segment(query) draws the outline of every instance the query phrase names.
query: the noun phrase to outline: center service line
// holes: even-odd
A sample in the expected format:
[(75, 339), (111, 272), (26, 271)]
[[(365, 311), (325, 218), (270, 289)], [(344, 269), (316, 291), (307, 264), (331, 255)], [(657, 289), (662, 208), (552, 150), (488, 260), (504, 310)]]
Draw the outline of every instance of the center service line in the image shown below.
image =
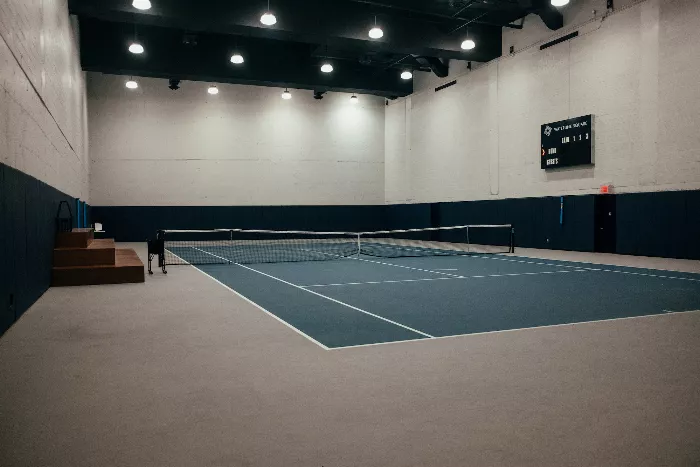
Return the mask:
[(312, 294), (360, 312), (381, 320), (395, 325), (429, 338), (433, 338), (436, 337), (402, 324), (375, 314), (327, 296), (311, 290), (302, 287), (279, 278), (238, 263), (232, 263), (241, 267), (278, 281), (298, 289)]

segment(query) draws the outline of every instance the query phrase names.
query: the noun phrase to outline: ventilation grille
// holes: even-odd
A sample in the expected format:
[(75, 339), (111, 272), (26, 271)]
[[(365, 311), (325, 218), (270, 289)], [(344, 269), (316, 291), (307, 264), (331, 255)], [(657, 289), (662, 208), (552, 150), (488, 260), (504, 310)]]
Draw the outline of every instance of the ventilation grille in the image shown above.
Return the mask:
[(549, 42), (544, 44), (540, 46), (540, 50), (544, 50), (545, 49), (574, 38), (578, 36), (580, 32), (576, 31), (574, 32), (566, 35)]
[(457, 81), (455, 80), (452, 81), (447, 83), (443, 85), (439, 86), (435, 88), (435, 92), (437, 92), (449, 87), (455, 85)]

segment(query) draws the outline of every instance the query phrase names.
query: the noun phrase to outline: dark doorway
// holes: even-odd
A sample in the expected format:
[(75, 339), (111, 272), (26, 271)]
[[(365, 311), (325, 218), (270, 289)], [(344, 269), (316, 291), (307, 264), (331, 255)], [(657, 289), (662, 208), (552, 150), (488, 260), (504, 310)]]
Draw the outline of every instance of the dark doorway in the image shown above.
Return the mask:
[(605, 195), (596, 195), (595, 200), (595, 246), (595, 252), (606, 253), (616, 253), (616, 196), (607, 194)]

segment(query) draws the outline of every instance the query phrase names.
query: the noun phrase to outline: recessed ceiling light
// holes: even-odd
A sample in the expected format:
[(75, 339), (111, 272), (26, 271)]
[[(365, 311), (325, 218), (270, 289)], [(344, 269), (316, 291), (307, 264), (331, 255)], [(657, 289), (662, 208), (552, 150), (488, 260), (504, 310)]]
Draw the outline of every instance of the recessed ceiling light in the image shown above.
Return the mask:
[(132, 5), (135, 8), (141, 10), (147, 10), (151, 8), (151, 4), (150, 0), (133, 0)]
[(465, 50), (471, 50), (475, 48), (476, 47), (476, 43), (471, 39), (465, 39), (461, 44), (461, 48)]
[(569, 2), (569, 0), (551, 0), (551, 4), (556, 7), (559, 7), (567, 5)]
[(401, 78), (405, 80), (408, 80), (412, 78), (413, 76), (411, 71), (406, 70), (401, 73)]
[(232, 63), (236, 64), (240, 64), (244, 63), (244, 59), (242, 55), (238, 53), (234, 53), (236, 54), (233, 54), (230, 60)]
[(140, 44), (135, 42), (131, 44), (130, 45), (128, 50), (132, 53), (135, 54), (140, 54), (144, 52), (144, 47)]
[(217, 95), (219, 92), (218, 88), (215, 86), (213, 85), (208, 88), (208, 93), (212, 95)]
[(138, 88), (138, 83), (132, 79), (130, 79), (125, 84), (128, 89), (134, 89)]
[(369, 30), (369, 37), (373, 39), (378, 39), (382, 38), (384, 34), (382, 29), (376, 26)]
[(331, 64), (327, 63), (326, 63), (321, 66), (321, 71), (325, 73), (330, 73), (333, 71), (333, 67)]
[(288, 100), (292, 98), (292, 94), (290, 93), (288, 89), (287, 89), (282, 93), (281, 97), (286, 100)]
[(350, 99), (353, 104), (357, 104), (359, 101), (358, 97), (356, 95), (352, 95)]

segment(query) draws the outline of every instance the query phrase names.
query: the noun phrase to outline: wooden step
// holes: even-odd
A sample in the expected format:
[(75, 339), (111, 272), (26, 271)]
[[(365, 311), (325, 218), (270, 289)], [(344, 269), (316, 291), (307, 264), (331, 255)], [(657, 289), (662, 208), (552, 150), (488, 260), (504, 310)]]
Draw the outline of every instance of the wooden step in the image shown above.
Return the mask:
[(55, 248), (87, 248), (94, 239), (94, 229), (90, 228), (75, 228), (70, 232), (59, 232), (56, 236)]
[(54, 267), (52, 271), (52, 286), (67, 286), (88, 285), (134, 283), (145, 282), (144, 266), (134, 250), (128, 249), (117, 249), (115, 252), (115, 265), (109, 265), (77, 266), (67, 267)]
[(115, 265), (116, 257), (116, 247), (113, 239), (94, 239), (87, 248), (54, 248), (53, 265), (55, 267), (87, 266), (104, 265)]

